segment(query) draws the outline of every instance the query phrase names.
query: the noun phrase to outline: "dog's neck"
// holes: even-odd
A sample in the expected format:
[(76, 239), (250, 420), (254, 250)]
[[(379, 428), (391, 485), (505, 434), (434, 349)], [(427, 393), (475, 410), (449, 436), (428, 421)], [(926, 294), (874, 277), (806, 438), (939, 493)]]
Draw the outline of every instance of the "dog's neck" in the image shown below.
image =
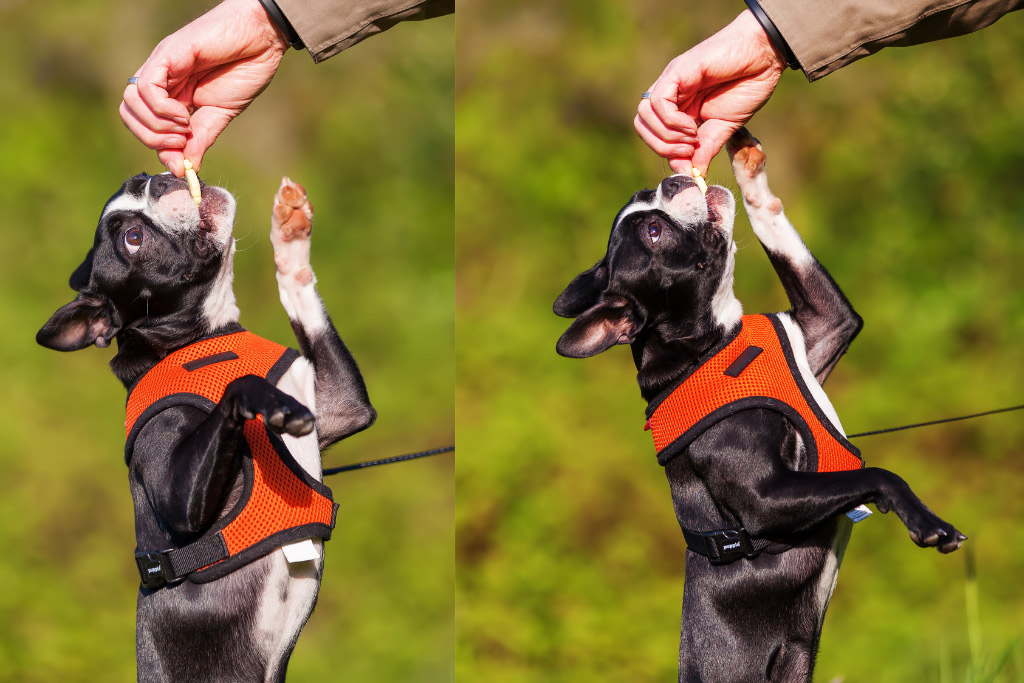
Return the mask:
[(634, 362), (638, 370), (637, 379), (644, 400), (649, 402), (690, 373), (718, 346), (726, 339), (734, 335), (740, 323), (732, 323), (727, 327), (716, 321), (711, 314), (706, 313), (687, 319), (676, 319), (656, 323), (645, 328), (631, 345)]
[(202, 317), (180, 315), (161, 320), (151, 320), (146, 326), (130, 326), (117, 335), (118, 351), (109, 364), (116, 377), (129, 389), (147, 372), (169, 354), (203, 339), (239, 331), (243, 329), (236, 320), (211, 327), (208, 320)]
[(117, 334), (118, 352), (110, 363), (112, 371), (128, 389), (162, 359), (171, 353), (203, 339), (242, 330), (238, 322), (240, 314), (233, 290), (233, 260), (235, 245), (231, 239), (218, 273), (208, 285), (188, 292), (181, 300), (171, 306), (173, 312), (160, 315), (151, 315), (150, 306), (146, 305), (146, 317), (129, 324)]

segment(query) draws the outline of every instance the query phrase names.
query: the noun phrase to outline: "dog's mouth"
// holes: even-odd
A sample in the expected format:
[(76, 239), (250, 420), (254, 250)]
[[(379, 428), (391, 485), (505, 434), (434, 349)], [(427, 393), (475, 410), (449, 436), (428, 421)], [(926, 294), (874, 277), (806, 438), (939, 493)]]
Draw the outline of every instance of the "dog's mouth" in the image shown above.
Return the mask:
[(663, 180), (659, 186), (654, 203), (673, 218), (681, 226), (696, 226), (707, 223), (727, 237), (731, 237), (732, 225), (731, 217), (734, 204), (731, 192), (722, 186), (714, 185), (708, 187), (706, 194), (702, 193), (696, 181), (690, 175), (676, 174)]
[(149, 214), (160, 224), (171, 233), (194, 231), (206, 238), (225, 244), (230, 241), (235, 211), (235, 203), (231, 194), (220, 188), (200, 183), (202, 197), (199, 206), (195, 204), (184, 180), (175, 178), (169, 174), (162, 174), (151, 179), (149, 189)]

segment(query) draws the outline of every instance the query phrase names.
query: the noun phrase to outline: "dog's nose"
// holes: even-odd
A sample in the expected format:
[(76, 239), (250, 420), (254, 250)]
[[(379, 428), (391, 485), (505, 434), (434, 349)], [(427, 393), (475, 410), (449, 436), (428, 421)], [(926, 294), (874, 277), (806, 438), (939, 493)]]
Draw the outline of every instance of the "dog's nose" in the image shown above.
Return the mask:
[(663, 201), (669, 201), (676, 195), (683, 190), (690, 187), (696, 187), (696, 182), (690, 177), (683, 175), (674, 175), (664, 179), (661, 184), (661, 193)]
[(149, 186), (148, 190), (151, 197), (155, 199), (161, 197), (172, 189), (172, 182), (177, 179), (173, 176), (169, 174), (161, 174), (152, 177), (149, 182)]

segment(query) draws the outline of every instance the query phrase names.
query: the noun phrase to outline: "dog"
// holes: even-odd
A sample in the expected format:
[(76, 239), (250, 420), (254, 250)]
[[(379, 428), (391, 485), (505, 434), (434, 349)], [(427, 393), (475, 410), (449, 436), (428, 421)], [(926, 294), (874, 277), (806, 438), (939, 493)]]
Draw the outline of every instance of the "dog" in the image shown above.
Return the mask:
[[(373, 424), (376, 416), (358, 367), (335, 329), (316, 290), (309, 258), (313, 211), (303, 187), (284, 178), (274, 200), (271, 231), (280, 297), (303, 355), (260, 339), (242, 328), (232, 287), (236, 201), (227, 190), (202, 184), (201, 204), (194, 203), (185, 181), (166, 173), (130, 177), (103, 207), (91, 250), (69, 280), (78, 297), (58, 310), (36, 335), (40, 345), (65, 352), (118, 342), (110, 368), (129, 391), (126, 456), (135, 511), (136, 559), (140, 573), (136, 637), (138, 676), (141, 681), (283, 681), (290, 654), (316, 602), (323, 566), (323, 540), (329, 538), (337, 509), (321, 479), (320, 450)], [(267, 506), (272, 521), (260, 519), (260, 506)]]
[(853, 523), (871, 512), (861, 506), (872, 502), (880, 512), (895, 511), (916, 544), (949, 553), (967, 538), (928, 509), (899, 476), (879, 468), (863, 468), (858, 452), (845, 438), (838, 417), (820, 387), (862, 327), (862, 321), (825, 269), (816, 261), (782, 211), (782, 202), (768, 190), (762, 146), (743, 128), (726, 145), (752, 227), (779, 276), (792, 308), (773, 316), (745, 316), (733, 292), (735, 199), (727, 188), (712, 185), (703, 196), (694, 179), (678, 174), (634, 195), (615, 218), (605, 258), (573, 280), (554, 302), (554, 313), (575, 319), (558, 341), (557, 352), (571, 358), (587, 358), (622, 343), (630, 345), (655, 442), (670, 485), (675, 513), (687, 543), (679, 661), (679, 681), (810, 681), (824, 616)]

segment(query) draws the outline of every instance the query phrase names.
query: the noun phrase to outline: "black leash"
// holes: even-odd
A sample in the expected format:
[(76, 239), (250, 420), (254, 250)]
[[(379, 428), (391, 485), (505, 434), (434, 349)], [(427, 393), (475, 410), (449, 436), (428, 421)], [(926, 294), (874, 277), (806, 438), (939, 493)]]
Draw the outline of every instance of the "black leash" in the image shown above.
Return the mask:
[(456, 446), (452, 445), (443, 447), (381, 459), (361, 462), (349, 465), (326, 469), (322, 471), (323, 476), (327, 476), (343, 472), (383, 465), (431, 456), (454, 451)]
[(934, 425), (970, 419), (1001, 413), (1009, 412), (1024, 409), (1024, 405), (1018, 405), (974, 414), (925, 422), (860, 433), (849, 435), (846, 437), (850, 439), (888, 433)]

